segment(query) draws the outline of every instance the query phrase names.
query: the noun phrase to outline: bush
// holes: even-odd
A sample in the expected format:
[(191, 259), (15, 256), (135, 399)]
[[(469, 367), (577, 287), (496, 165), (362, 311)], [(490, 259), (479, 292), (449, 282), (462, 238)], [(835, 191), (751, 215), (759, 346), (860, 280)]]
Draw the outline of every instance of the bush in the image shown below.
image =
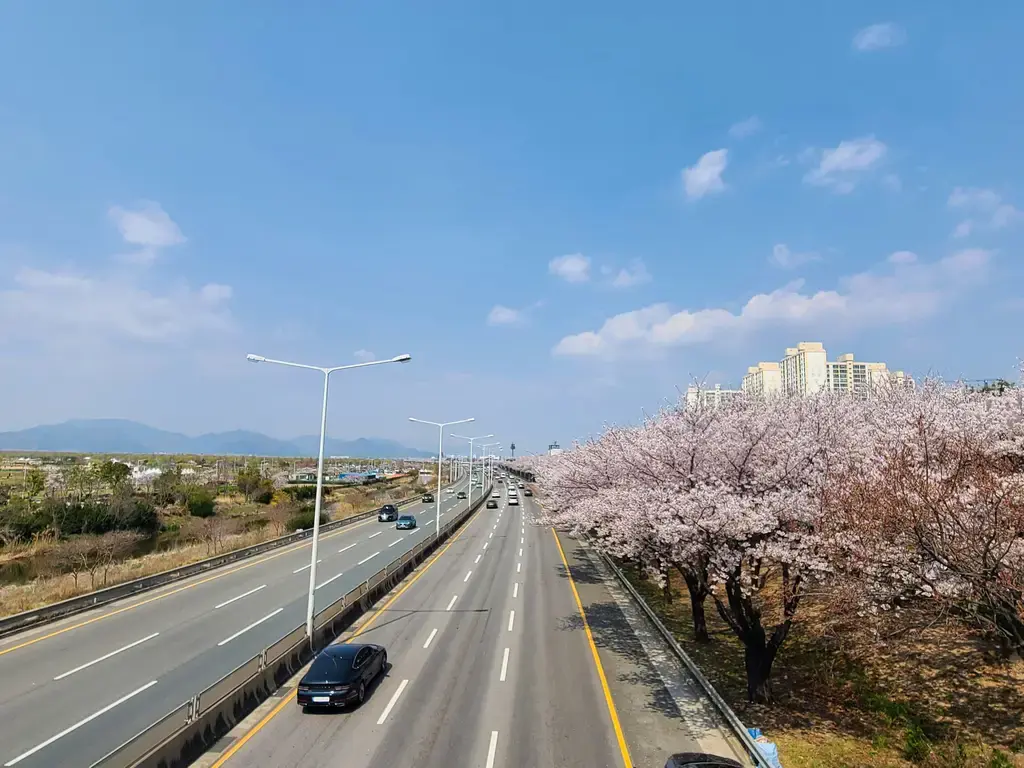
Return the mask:
[(204, 489), (193, 489), (187, 494), (185, 505), (190, 515), (199, 518), (208, 518), (216, 515), (216, 507), (213, 495), (208, 491)]
[[(291, 516), (286, 525), (286, 529), (290, 531), (303, 530), (312, 528), (314, 524), (314, 515), (315, 511), (312, 506), (308, 506), (301, 509)], [(326, 513), (321, 512), (320, 521), (321, 525), (325, 524), (328, 520)]]
[(266, 481), (263, 485), (255, 490), (252, 495), (252, 501), (259, 504), (268, 504), (272, 501), (274, 493), (274, 489), (273, 485), (270, 481)]
[[(297, 501), (306, 501), (315, 499), (316, 493), (316, 485), (294, 485), (292, 486), (286, 486), (283, 490), (293, 499)], [(325, 494), (327, 490), (325, 487)]]

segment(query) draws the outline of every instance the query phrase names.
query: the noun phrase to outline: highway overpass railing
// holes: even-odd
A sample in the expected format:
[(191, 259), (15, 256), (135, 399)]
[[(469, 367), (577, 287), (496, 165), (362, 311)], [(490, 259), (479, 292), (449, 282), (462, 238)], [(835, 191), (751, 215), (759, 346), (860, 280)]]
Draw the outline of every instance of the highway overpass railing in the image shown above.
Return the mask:
[[(312, 536), (312, 529), (296, 532), (264, 542), (217, 555), (194, 563), (107, 587), (40, 608), (0, 618), (0, 637), (56, 621), (65, 617), (161, 587), (228, 564), (302, 541)], [(321, 526), (321, 532), (328, 532), (369, 519), (378, 514), (380, 507), (344, 519), (326, 523)], [(400, 508), (417, 503), (423, 494), (395, 503)]]
[(471, 507), (457, 514), (436, 533), (423, 540), (335, 602), (323, 608), (314, 618), (314, 635), (311, 642), (301, 625), (94, 763), (90, 768), (134, 768), (144, 766), (175, 768), (187, 766), (261, 703), (272, 695), (313, 657), (315, 650), (324, 648), (378, 599), (387, 593), (453, 533), (487, 501), (493, 488), (489, 487)]

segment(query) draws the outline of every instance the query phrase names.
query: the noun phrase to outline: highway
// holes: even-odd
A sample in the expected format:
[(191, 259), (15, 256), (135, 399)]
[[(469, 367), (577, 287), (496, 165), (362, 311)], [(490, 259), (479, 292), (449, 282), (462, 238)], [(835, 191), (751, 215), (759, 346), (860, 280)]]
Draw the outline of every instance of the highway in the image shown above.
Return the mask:
[[(81, 768), (95, 761), (256, 654), (305, 621), (310, 545), (308, 540), (212, 571), (0, 641), (0, 765), (26, 768)], [(336, 600), (422, 540), (433, 528), (434, 504), (419, 504), (401, 510), (416, 515), (420, 527), (410, 532), (395, 530), (394, 523), (378, 523), (375, 518), (322, 535), (319, 549), (317, 610)], [(454, 493), (441, 496), (442, 516), (455, 512), (459, 503)], [(468, 489), (465, 478), (454, 490)]]
[[(512, 507), (503, 496), (498, 510), (479, 509), (454, 538), (359, 622), (341, 641), (378, 643), (388, 649), (389, 669), (377, 682), (362, 706), (342, 711), (304, 713), (294, 700), (295, 678), (195, 763), (196, 768), (280, 768), (416, 766), (420, 768), (585, 768), (662, 767), (668, 755), (676, 751), (708, 749), (731, 755), (730, 745), (698, 695), (662, 680), (602, 580), (580, 556), (579, 543), (531, 522), (535, 512), (532, 498)], [(670, 675), (677, 666), (662, 658), (662, 665)], [(584, 615), (596, 616), (599, 624), (592, 630)]]

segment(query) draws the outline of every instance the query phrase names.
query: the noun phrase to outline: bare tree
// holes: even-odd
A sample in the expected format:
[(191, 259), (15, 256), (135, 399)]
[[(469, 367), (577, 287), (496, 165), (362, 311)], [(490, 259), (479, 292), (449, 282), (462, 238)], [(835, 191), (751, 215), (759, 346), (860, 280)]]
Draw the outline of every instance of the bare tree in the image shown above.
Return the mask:
[(96, 557), (99, 568), (102, 572), (102, 585), (107, 586), (109, 573), (111, 568), (132, 556), (137, 546), (144, 539), (142, 535), (127, 531), (115, 531), (98, 538), (96, 547), (97, 551)]

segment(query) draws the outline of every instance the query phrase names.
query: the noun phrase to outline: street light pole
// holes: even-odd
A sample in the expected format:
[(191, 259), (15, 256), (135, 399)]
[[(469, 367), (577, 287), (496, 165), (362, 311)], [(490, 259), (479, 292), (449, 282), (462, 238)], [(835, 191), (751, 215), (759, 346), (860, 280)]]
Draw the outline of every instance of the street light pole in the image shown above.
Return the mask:
[(337, 371), (390, 363), (404, 363), (411, 360), (411, 355), (403, 354), (389, 359), (365, 362), (343, 366), (327, 367), (314, 366), (267, 358), (259, 355), (249, 354), (247, 360), (257, 363), (268, 363), (320, 371), (324, 377), (321, 423), (317, 468), (317, 479), (311, 553), (311, 562), (307, 605), (306, 632), (311, 644), (313, 640), (314, 596), (316, 581), (316, 571), (323, 489), (324, 457), (326, 431), (329, 382), (330, 374)]
[(469, 441), (469, 463), (468, 470), (470, 487), (469, 496), (469, 505), (472, 506), (473, 474), (472, 475), (473, 457), (473, 442), (476, 440), (489, 438), (494, 436), (493, 434), (471, 437), (455, 435), (451, 436), (461, 439), (465, 439)]
[(410, 421), (421, 423), (438, 427), (439, 436), (438, 449), (437, 480), (437, 491), (435, 499), (436, 506), (435, 523), (435, 535), (439, 535), (440, 529), (441, 505), (441, 484), (442, 462), (443, 440), (443, 431), (445, 427), (457, 424), (473, 422), (475, 418), (470, 418), (447, 422), (435, 422), (409, 417)]
[[(485, 475), (488, 482), (493, 482), (493, 458), (489, 455), (485, 455)], [(484, 451), (489, 448), (500, 447), (501, 443), (498, 442), (481, 445), (481, 450)]]

